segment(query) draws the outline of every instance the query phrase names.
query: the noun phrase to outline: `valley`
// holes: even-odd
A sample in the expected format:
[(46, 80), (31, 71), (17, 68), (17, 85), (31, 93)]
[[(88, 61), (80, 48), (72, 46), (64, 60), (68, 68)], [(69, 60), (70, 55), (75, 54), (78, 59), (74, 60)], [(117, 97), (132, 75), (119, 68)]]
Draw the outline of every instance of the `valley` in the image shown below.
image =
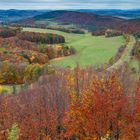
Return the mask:
[[(55, 10), (0, 10), (0, 140), (140, 140), (140, 29), (139, 10), (95, 10), (89, 9)], [(40, 5), (41, 1), (38, 1), (37, 5)]]
[(90, 32), (85, 34), (77, 34), (65, 33), (60, 31), (54, 30), (45, 29), (31, 28), (24, 28), (23, 31), (28, 31), (46, 33), (53, 33), (61, 35), (65, 37), (66, 41), (66, 45), (71, 46), (76, 49), (76, 55), (70, 56), (63, 59), (59, 61), (53, 61), (52, 59), (51, 63), (57, 66), (66, 67), (75, 67), (77, 63), (81, 66), (84, 67), (92, 65), (97, 66), (97, 67), (103, 64), (108, 62), (110, 58), (114, 56), (116, 54), (119, 47), (124, 44), (125, 41), (122, 36), (118, 37), (106, 38), (103, 36), (96, 37), (92, 36)]

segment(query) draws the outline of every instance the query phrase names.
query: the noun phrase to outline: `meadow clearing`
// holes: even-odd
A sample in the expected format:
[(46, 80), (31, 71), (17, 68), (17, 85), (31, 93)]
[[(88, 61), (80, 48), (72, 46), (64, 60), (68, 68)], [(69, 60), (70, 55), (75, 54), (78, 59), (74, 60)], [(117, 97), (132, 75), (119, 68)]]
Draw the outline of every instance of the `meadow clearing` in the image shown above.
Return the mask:
[(125, 40), (124, 40), (123, 36), (107, 38), (103, 36), (92, 36), (90, 33), (82, 34), (67, 33), (60, 31), (47, 29), (31, 28), (23, 28), (23, 31), (28, 31), (46, 33), (53, 33), (64, 36), (66, 40), (66, 45), (71, 46), (76, 49), (76, 55), (71, 56), (56, 60), (56, 59), (51, 61), (51, 64), (62, 67), (75, 67), (77, 63), (81, 66), (84, 67), (88, 66), (93, 65), (97, 67), (103, 64), (108, 62), (110, 58), (114, 56), (116, 53), (119, 47), (124, 44)]

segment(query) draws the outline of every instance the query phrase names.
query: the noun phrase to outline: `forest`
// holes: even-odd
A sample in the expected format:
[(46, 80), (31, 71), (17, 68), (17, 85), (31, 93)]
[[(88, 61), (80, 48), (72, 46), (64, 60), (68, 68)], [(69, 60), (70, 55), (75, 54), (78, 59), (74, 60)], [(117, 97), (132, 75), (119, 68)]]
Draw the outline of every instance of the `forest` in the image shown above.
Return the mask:
[[(26, 82), (35, 81), (36, 81), (43, 72), (46, 71), (47, 67), (47, 63), (49, 63), (49, 60), (60, 57), (64, 56), (68, 56), (74, 54), (75, 52), (74, 48), (68, 46), (62, 45), (65, 41), (64, 37), (59, 35), (51, 34), (36, 33), (30, 32), (21, 32), (21, 29), (11, 28), (2, 28), (0, 32), (1, 37), (0, 40), (0, 70), (0, 84), (22, 84)], [(55, 44), (54, 46), (52, 45)]]
[[(78, 67), (71, 71), (62, 69), (57, 71), (52, 75), (44, 76), (40, 79), (38, 84), (34, 85), (33, 89), (21, 94), (8, 96), (0, 95), (0, 139), (5, 140), (12, 135), (18, 139), (23, 140), (53, 140), (58, 139), (63, 140), (74, 140), (78, 139), (83, 140), (91, 140), (95, 139), (98, 140), (105, 139), (109, 138), (113, 140), (125, 139), (130, 140), (138, 140), (139, 136), (140, 126), (140, 94), (139, 83), (135, 84), (133, 87), (129, 88), (126, 86), (131, 85), (131, 82), (127, 75), (128, 73), (123, 72), (124, 67), (119, 71), (112, 73), (105, 73), (102, 75), (90, 68), (86, 70), (81, 69), (77, 66)], [(127, 72), (127, 67), (125, 67), (125, 68)], [(123, 74), (123, 77), (120, 75)]]
[[(112, 13), (109, 9), (101, 15), (96, 14), (97, 11), (70, 10), (65, 10), (47, 11), (48, 10), (35, 11), (31, 10), (19, 11), (10, 10), (2, 12), (9, 14), (12, 12), (11, 19), (6, 17), (5, 21), (0, 22), (0, 140), (140, 140), (140, 32), (139, 19), (126, 19), (118, 17), (113, 14), (106, 15), (105, 13)], [(127, 18), (133, 16), (128, 12)], [(19, 19), (15, 19), (14, 12)], [(123, 16), (119, 10), (118, 14)]]

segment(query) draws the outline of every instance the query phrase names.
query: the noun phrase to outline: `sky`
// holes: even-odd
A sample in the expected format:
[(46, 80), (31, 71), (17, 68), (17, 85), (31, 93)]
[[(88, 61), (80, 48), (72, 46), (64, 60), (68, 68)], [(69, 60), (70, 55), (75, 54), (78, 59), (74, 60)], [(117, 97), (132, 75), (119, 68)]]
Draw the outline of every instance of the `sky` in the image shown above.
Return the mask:
[(140, 9), (140, 0), (0, 0), (0, 9), (47, 9), (45, 10), (50, 9), (125, 9), (123, 10), (130, 9)]

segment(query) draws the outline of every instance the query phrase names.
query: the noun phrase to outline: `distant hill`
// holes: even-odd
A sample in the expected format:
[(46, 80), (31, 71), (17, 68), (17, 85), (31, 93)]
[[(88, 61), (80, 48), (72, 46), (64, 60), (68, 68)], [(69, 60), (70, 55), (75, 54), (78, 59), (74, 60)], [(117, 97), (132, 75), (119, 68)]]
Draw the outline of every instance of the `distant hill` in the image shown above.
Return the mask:
[(0, 10), (0, 22), (6, 23), (18, 21), (24, 19), (30, 18), (44, 13), (45, 12), (46, 14), (47, 10), (38, 10), (40, 11), (34, 10), (16, 10), (12, 9), (10, 10)]
[(85, 9), (83, 10), (78, 10), (78, 11), (86, 13), (94, 13), (100, 15), (107, 15), (111, 16), (118, 17), (125, 19), (133, 19), (140, 18), (140, 9), (136, 10), (93, 10)]
[(34, 17), (33, 19), (38, 20), (51, 19), (52, 19), (62, 16), (63, 14), (70, 13), (70, 11), (62, 10), (58, 10), (56, 11), (52, 11), (44, 13), (40, 15)]
[(134, 22), (140, 24), (140, 18), (135, 19), (129, 20), (132, 22)]
[(75, 24), (79, 26), (86, 27), (90, 29), (95, 27), (96, 26), (100, 27), (101, 28), (114, 27), (124, 22), (124, 19), (119, 18), (111, 16), (107, 16), (99, 15), (92, 13), (87, 13), (75, 11), (69, 11), (62, 10), (58, 11), (53, 11), (45, 13), (44, 13), (41, 15), (36, 16), (29, 20), (31, 20), (35, 22), (39, 21), (38, 22), (38, 23), (44, 20), (49, 20), (50, 22), (50, 20), (55, 22), (68, 24)]
[(17, 25), (17, 24), (21, 26), (34, 27), (46, 28), (48, 26), (55, 26), (59, 25), (63, 27), (65, 25), (75, 25), (76, 27), (88, 29), (89, 31), (102, 30), (109, 28), (125, 29), (125, 31), (131, 28), (133, 23), (134, 24), (133, 29), (135, 26), (135, 30), (139, 30), (140, 24), (139, 25), (140, 21), (139, 18), (135, 18), (140, 15), (140, 10), (91, 10), (55, 10), (57, 11), (41, 10), (38, 11), (34, 10), (11, 10), (3, 11), (4, 10), (0, 11), (0, 21), (6, 22)]

